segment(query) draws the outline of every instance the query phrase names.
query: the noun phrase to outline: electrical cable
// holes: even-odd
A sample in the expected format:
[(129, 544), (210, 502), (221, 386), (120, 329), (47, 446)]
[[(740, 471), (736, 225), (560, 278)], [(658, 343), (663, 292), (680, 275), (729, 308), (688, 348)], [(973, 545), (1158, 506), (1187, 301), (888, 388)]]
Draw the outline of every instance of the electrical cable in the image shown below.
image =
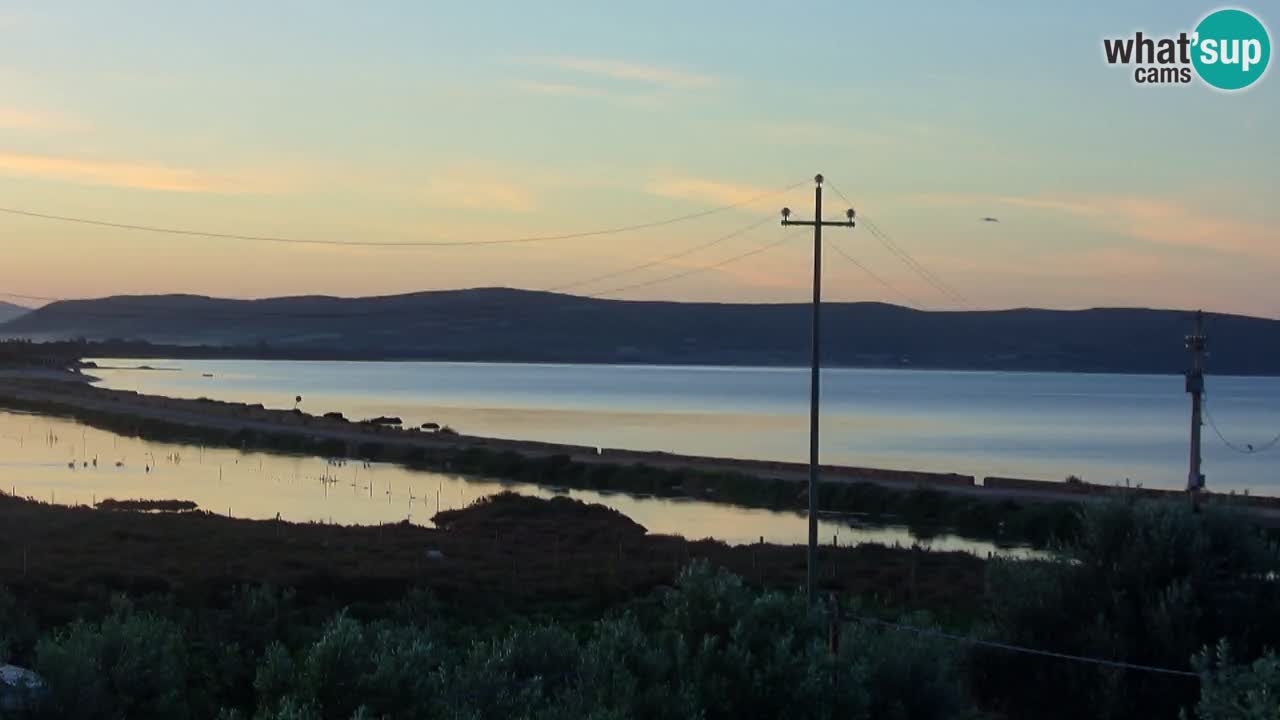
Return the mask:
[(751, 231), (760, 226), (775, 219), (774, 215), (770, 215), (710, 241), (679, 252), (619, 270), (582, 279), (547, 289), (546, 292), (558, 292), (627, 274), (659, 265), (681, 258), (712, 247)]
[(719, 268), (729, 264), (766, 251), (795, 238), (797, 234), (788, 234), (781, 239), (725, 259), (716, 263), (691, 269), (670, 275), (657, 278), (586, 295), (583, 297), (595, 298), (641, 288), (686, 277), (698, 273)]
[(865, 265), (841, 248), (839, 244), (832, 243), (830, 246), (838, 254), (846, 260), (861, 270), (867, 275), (903, 299), (908, 305), (914, 309), (926, 309), (924, 305), (914, 300), (908, 295), (871, 270)]
[(921, 635), (1024, 654), (1034, 655), (1121, 669), (1147, 672), (1184, 677), (1200, 678), (1199, 674), (1192, 671), (1167, 668), (1049, 651), (980, 639), (860, 616), (846, 616), (845, 619), (885, 627), (896, 630), (910, 632)]
[(1205, 420), (1219, 439), (1227, 448), (1240, 454), (1251, 455), (1266, 452), (1280, 445), (1280, 433), (1264, 443), (1256, 446), (1251, 444), (1240, 445), (1229, 440), (1219, 428), (1209, 409), (1208, 393), (1204, 393), (1203, 412)]
[(603, 236), (660, 227), (697, 219), (728, 210), (742, 207), (766, 198), (792, 190), (804, 183), (795, 183), (785, 187), (765, 192), (743, 200), (709, 209), (660, 220), (593, 230), (556, 234), (473, 241), (353, 241), (227, 233), (109, 221), (99, 219), (37, 212), (0, 206), (0, 212), (17, 216), (141, 232), (220, 239), (290, 244), (392, 248), (427, 247), (459, 247), (515, 244)]
[[(908, 252), (897, 243), (869, 217), (862, 215), (858, 217), (862, 225), (890, 251), (928, 284), (940, 293), (961, 305), (967, 307), (972, 307), (966, 298), (917, 260)], [(836, 186), (829, 181), (825, 184), (851, 207), (855, 204)]]

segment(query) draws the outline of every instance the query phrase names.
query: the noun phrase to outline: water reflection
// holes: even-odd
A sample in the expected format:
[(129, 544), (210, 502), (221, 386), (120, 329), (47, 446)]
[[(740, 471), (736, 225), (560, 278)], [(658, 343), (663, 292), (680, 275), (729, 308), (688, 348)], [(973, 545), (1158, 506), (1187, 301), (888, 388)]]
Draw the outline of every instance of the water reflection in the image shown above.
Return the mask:
[[(152, 442), (96, 429), (68, 419), (0, 411), (0, 484), (7, 492), (65, 505), (91, 505), (102, 499), (193, 500), (204, 510), (246, 518), (367, 525), (404, 521), (430, 527), (436, 511), (463, 507), (480, 497), (508, 489), (541, 498), (559, 494), (615, 508), (645, 526), (651, 533), (678, 534), (692, 539), (715, 538), (734, 544), (757, 542), (804, 544), (808, 532), (801, 513), (741, 508), (696, 500), (646, 497), (578, 490), (564, 490), (412, 470), (396, 465), (239, 451), (226, 448)], [(819, 524), (822, 542), (921, 545), (940, 550), (959, 550), (983, 554), (997, 549), (991, 544), (946, 535), (919, 541), (901, 527), (854, 527), (840, 520), (826, 519)]]
[[(414, 362), (308, 362), (228, 360), (102, 360), (98, 363), (119, 368), (149, 365), (170, 370), (94, 369), (106, 387), (179, 397), (208, 397), (288, 409), (300, 394), (309, 413), (340, 411), (352, 418), (398, 415), (411, 424), (439, 422), (476, 435), (644, 450), (805, 462), (808, 456), (808, 374), (803, 368), (682, 367)], [(1133, 483), (1176, 490), (1185, 485), (1188, 415), (1187, 397), (1180, 376), (833, 369), (823, 371), (823, 461), (875, 467), (1059, 480), (1071, 474), (1103, 485)], [(1216, 420), (1226, 436), (1242, 443), (1266, 441), (1280, 424), (1280, 378), (1211, 378)], [(1232, 453), (1210, 433), (1204, 443), (1205, 468), (1213, 488), (1269, 495), (1280, 489), (1280, 468), (1272, 455)]]

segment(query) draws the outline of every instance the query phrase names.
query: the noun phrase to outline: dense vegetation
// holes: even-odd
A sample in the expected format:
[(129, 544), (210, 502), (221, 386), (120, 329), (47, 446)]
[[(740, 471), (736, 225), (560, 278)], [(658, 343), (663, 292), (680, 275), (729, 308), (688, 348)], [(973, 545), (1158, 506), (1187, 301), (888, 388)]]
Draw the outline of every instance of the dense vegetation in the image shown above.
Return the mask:
[[(558, 622), (511, 617), (491, 627), (459, 625), (428, 597), (413, 594), (369, 619), (343, 610), (320, 622), (295, 603), (291, 593), (248, 587), (234, 594), (225, 608), (188, 611), (154, 600), (145, 606), (117, 597), (103, 618), (78, 621), (41, 637), (27, 654), (50, 688), (28, 713), (33, 717), (134, 718), (241, 717), (274, 718), (686, 718), (869, 717), (948, 718), (974, 711), (964, 689), (956, 647), (937, 641), (900, 639), (858, 624), (844, 627), (838, 654), (828, 652), (825, 619), (795, 594), (755, 592), (733, 575), (696, 563), (683, 572), (678, 586), (589, 623)], [(29, 623), (15, 622), (13, 603), (9, 600), (3, 625), (29, 632)]]
[[(1173, 669), (1189, 670), (1192, 657), (1225, 640), (1239, 657), (1255, 658), (1280, 645), (1280, 623), (1273, 612), (1280, 600), (1280, 554), (1274, 544), (1245, 519), (1222, 509), (1193, 512), (1186, 503), (1131, 501), (1102, 503), (1083, 512), (1081, 529), (1074, 540), (1061, 546), (1058, 559), (1047, 561), (997, 561), (990, 571), (987, 633), (1003, 641), (1062, 652)], [(1197, 688), (1193, 678), (1130, 671), (986, 651), (974, 660), (981, 673), (974, 681), (983, 697), (1012, 708), (1042, 706), (1036, 717), (1172, 717), (1195, 700)]]
[(829, 607), (810, 612), (798, 594), (755, 589), (737, 577), (700, 561), (685, 568), (674, 588), (658, 589), (591, 618), (570, 611), (508, 614), (478, 620), (422, 592), (341, 609), (300, 602), (292, 591), (250, 586), (193, 607), (163, 596), (118, 597), (105, 607), (85, 607), (81, 619), (55, 627), (39, 627), (21, 599), (0, 593), (0, 650), (42, 674), (49, 688), (26, 714), (32, 717), (135, 718), (580, 718), (1059, 718), (1275, 718), (1280, 711), (1280, 661), (1269, 651), (1280, 643), (1280, 623), (1274, 617), (1280, 554), (1254, 527), (1221, 509), (1195, 513), (1186, 505), (1126, 499), (1083, 509), (1078, 535), (1060, 546), (1058, 560), (995, 560), (980, 618), (950, 622), (947, 632), (1030, 647), (1198, 673), (1200, 677), (1162, 674), (1022, 654), (864, 621), (883, 618), (926, 631), (936, 626), (928, 616), (847, 600), (835, 644)]
[(0, 367), (38, 367), (56, 369), (67, 369), (78, 366), (83, 348), (75, 343), (35, 343), (24, 340), (6, 339), (0, 341)]

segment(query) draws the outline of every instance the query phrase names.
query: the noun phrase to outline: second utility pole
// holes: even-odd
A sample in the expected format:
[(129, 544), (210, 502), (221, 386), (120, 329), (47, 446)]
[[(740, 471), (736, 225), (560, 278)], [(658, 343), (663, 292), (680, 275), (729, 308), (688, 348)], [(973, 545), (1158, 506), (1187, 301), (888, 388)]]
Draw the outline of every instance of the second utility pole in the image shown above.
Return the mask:
[(1204, 357), (1207, 341), (1203, 325), (1203, 312), (1197, 311), (1195, 315), (1193, 334), (1186, 336), (1186, 347), (1191, 353), (1191, 367), (1186, 376), (1186, 391), (1191, 394), (1192, 402), (1190, 437), (1190, 461), (1187, 488), (1194, 505), (1198, 505), (1198, 498), (1205, 485), (1205, 478), (1201, 466), (1201, 440), (1203, 395), (1205, 386), (1204, 379)]
[(823, 176), (819, 173), (816, 177), (814, 219), (810, 221), (790, 220), (790, 208), (782, 208), (782, 225), (812, 226), (814, 230), (814, 245), (813, 292), (811, 332), (810, 444), (808, 490), (808, 532), (806, 589), (808, 601), (811, 607), (816, 601), (817, 550), (818, 534), (817, 524), (818, 506), (819, 433), (821, 284), (821, 231), (824, 226), (854, 227), (855, 210), (849, 208), (846, 213), (846, 221), (822, 221), (822, 192)]

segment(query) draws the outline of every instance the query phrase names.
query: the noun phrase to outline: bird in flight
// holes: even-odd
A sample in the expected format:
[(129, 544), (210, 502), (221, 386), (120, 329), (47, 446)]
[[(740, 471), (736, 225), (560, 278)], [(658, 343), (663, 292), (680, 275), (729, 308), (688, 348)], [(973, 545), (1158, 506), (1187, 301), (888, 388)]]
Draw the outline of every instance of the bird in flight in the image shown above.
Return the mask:
[(983, 222), (987, 222), (996, 223), (1000, 222), (997, 218), (988, 216), (988, 217), (981, 218)]

